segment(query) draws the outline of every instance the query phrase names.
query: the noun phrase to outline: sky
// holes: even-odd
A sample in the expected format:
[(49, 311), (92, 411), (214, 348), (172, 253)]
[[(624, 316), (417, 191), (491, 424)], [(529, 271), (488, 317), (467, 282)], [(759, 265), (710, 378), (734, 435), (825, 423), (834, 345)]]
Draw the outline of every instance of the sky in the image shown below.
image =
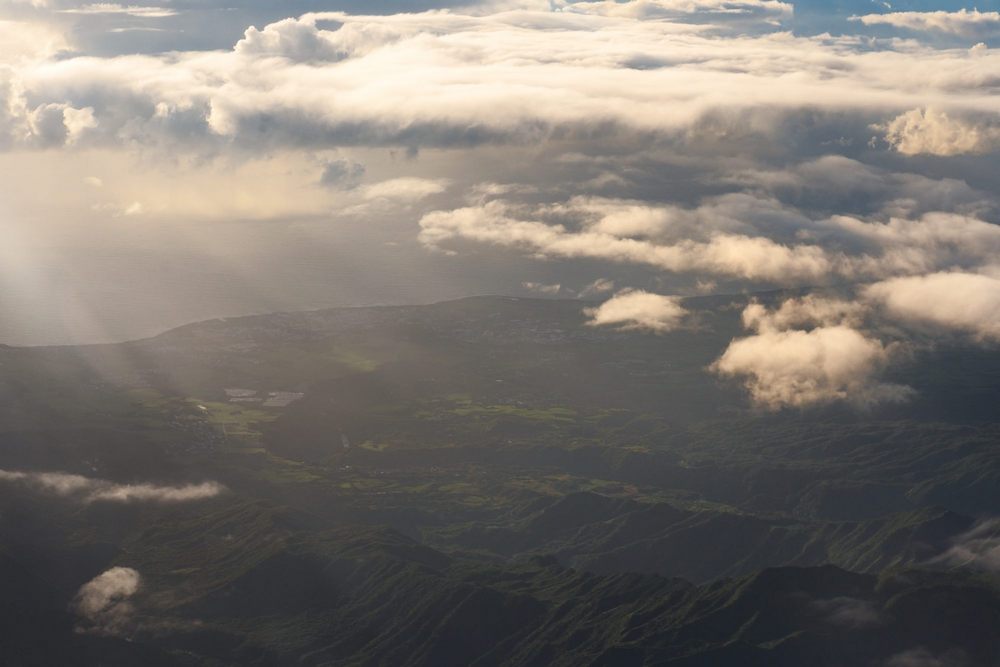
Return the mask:
[(59, 344), (131, 339), (203, 318), (331, 306), (424, 302), (488, 293), (589, 298), (593, 324), (663, 333), (691, 325), (680, 296), (803, 287), (807, 296), (770, 309), (753, 303), (743, 315), (745, 330), (713, 366), (713, 372), (742, 379), (755, 401), (774, 408), (840, 400), (869, 403), (906, 400), (911, 390), (879, 379), (918, 337), (957, 337), (981, 346), (1000, 341), (1000, 231), (996, 189), (1000, 143), (1000, 17), (998, 3), (738, 0), (491, 0), (481, 1), (168, 0), (120, 4), (62, 0), (0, 0), (0, 343)]

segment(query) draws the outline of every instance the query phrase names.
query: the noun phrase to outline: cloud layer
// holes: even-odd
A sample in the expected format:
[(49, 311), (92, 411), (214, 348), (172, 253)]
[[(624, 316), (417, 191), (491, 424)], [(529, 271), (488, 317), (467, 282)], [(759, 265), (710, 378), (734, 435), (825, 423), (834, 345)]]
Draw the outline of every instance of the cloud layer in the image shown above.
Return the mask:
[[(34, 61), (10, 71), (2, 95), (7, 113), (0, 126), (8, 146), (42, 146), (80, 142), (121, 145), (169, 142), (175, 149), (238, 144), (250, 147), (371, 144), (453, 146), (626, 135), (680, 139), (704, 131), (723, 112), (732, 132), (774, 135), (789, 116), (806, 108), (853, 115), (875, 124), (930, 105), (956, 117), (997, 112), (997, 102), (977, 89), (996, 70), (998, 55), (928, 49), (861, 49), (852, 39), (800, 38), (771, 29), (791, 8), (781, 2), (658, 2), (638, 0), (626, 3), (528, 3), (529, 8), (470, 13), (438, 12), (357, 17), (340, 12), (317, 13), (250, 28), (231, 51)], [(721, 26), (727, 18), (751, 19), (770, 29), (720, 37), (692, 15)], [(64, 112), (65, 127), (39, 126), (30, 120), (46, 109)], [(117, 5), (92, 5), (72, 11), (140, 11)], [(72, 118), (83, 114), (93, 121), (74, 135)]]

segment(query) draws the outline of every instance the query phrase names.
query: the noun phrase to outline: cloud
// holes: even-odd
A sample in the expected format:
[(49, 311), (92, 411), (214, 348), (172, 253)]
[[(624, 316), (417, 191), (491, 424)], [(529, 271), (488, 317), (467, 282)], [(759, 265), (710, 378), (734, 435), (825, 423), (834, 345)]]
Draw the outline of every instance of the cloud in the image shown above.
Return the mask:
[(401, 177), (369, 185), (363, 189), (362, 194), (365, 199), (372, 200), (380, 199), (404, 202), (416, 202), (431, 196), (443, 193), (447, 190), (451, 182), (447, 179), (437, 179), (413, 177)]
[(669, 19), (684, 19), (702, 22), (739, 21), (754, 20), (776, 25), (792, 19), (794, 9), (792, 4), (775, 0), (634, 0), (630, 2), (603, 2), (599, 1), (581, 2), (556, 2), (555, 6), (563, 11), (593, 14), (642, 20)]
[(815, 610), (824, 616), (827, 622), (836, 625), (854, 628), (870, 628), (877, 627), (883, 624), (884, 620), (880, 611), (872, 602), (860, 599), (848, 597), (838, 597), (833, 599), (816, 600), (811, 605)]
[(828, 298), (813, 294), (800, 298), (787, 299), (775, 310), (770, 311), (763, 305), (758, 302), (752, 302), (742, 312), (742, 321), (745, 328), (758, 331), (780, 331), (796, 328), (823, 326), (845, 325), (855, 327), (859, 325), (867, 310), (866, 306), (861, 303), (832, 298)]
[(358, 185), (367, 170), (363, 164), (343, 158), (339, 158), (325, 162), (319, 182), (325, 187), (336, 189), (352, 189)]
[(888, 316), (907, 323), (969, 333), (981, 340), (1000, 341), (1000, 278), (980, 274), (957, 272), (942, 272), (926, 275), (894, 278), (871, 285), (864, 290), (864, 297), (881, 305)]
[(216, 482), (208, 482), (178, 486), (164, 486), (152, 484), (120, 484), (73, 474), (46, 472), (24, 472), (0, 470), (0, 481), (15, 482), (21, 483), (45, 493), (72, 498), (84, 503), (102, 502), (125, 503), (139, 502), (176, 503), (201, 500), (217, 496), (226, 489)]
[(125, 5), (113, 3), (94, 3), (76, 7), (59, 10), (60, 13), (71, 14), (99, 15), (104, 14), (117, 14), (143, 18), (165, 18), (177, 15), (177, 10), (165, 7)]
[[(0, 20), (0, 65), (22, 63), (51, 57), (69, 49), (69, 43), (64, 35), (57, 27), (36, 21), (12, 20)], [(12, 76), (13, 70), (5, 76)]]
[(689, 313), (682, 305), (679, 297), (659, 295), (639, 290), (623, 290), (599, 306), (585, 309), (584, 313), (591, 319), (586, 323), (591, 326), (614, 326), (621, 330), (631, 330), (650, 331), (656, 333), (666, 333), (680, 328)]
[(615, 282), (609, 279), (599, 278), (579, 290), (578, 295), (581, 299), (607, 293), (615, 290)]
[(854, 16), (849, 19), (869, 26), (882, 25), (914, 31), (933, 31), (963, 37), (977, 39), (995, 34), (1000, 30), (1000, 12), (981, 12), (976, 9), (969, 10), (964, 8), (957, 11), (938, 11), (920, 12), (912, 11)]
[(1000, 248), (1000, 227), (966, 215), (928, 213), (915, 220), (893, 217), (886, 222), (839, 215), (817, 222), (773, 200), (740, 194), (710, 198), (691, 210), (671, 205), (640, 205), (628, 200), (573, 198), (562, 204), (525, 206), (499, 199), (453, 210), (429, 212), (420, 219), (420, 241), (436, 249), (461, 240), (514, 248), (538, 257), (585, 258), (649, 267), (670, 272), (703, 274), (785, 285), (818, 284), (836, 277), (855, 280), (925, 272), (949, 266), (974, 266), (991, 259)]
[(959, 650), (954, 650), (941, 654), (935, 654), (924, 648), (920, 647), (904, 651), (890, 657), (884, 667), (967, 667), (969, 663), (963, 651)]
[[(842, 401), (868, 407), (877, 403), (905, 401), (912, 393), (910, 388), (880, 382), (878, 377), (890, 361), (891, 348), (848, 325), (857, 314), (847, 303), (836, 301), (824, 303), (813, 298), (782, 305), (776, 312), (768, 312), (759, 304), (750, 304), (743, 313), (744, 324), (758, 333), (731, 342), (720, 358), (709, 369), (723, 376), (742, 379), (754, 402), (771, 411), (787, 407), (800, 407)], [(808, 330), (787, 328), (806, 323), (817, 325)]]
[(524, 289), (546, 295), (558, 295), (563, 287), (559, 284), (545, 284), (536, 282), (532, 282), (522, 282), (521, 284)]
[(991, 572), (1000, 572), (1000, 519), (989, 519), (980, 521), (969, 531), (955, 538), (951, 547), (943, 554), (931, 562), (952, 567), (964, 567)]
[(86, 632), (115, 635), (125, 634), (131, 625), (134, 609), (130, 600), (139, 590), (141, 582), (140, 574), (136, 570), (126, 567), (113, 567), (82, 586), (75, 597), (73, 605), (76, 612), (83, 622), (81, 629)]
[(826, 155), (815, 159), (808, 159), (780, 169), (754, 168), (738, 172), (726, 178), (739, 187), (764, 191), (788, 204), (842, 214), (850, 211), (883, 214), (897, 218), (918, 217), (927, 213), (946, 211), (974, 215), (990, 208), (988, 195), (977, 191), (958, 178), (930, 178), (921, 174), (886, 170), (842, 155)]
[[(195, 151), (225, 147), (316, 147), (345, 145), (462, 146), (503, 143), (523, 145), (604, 137), (709, 143), (737, 135), (783, 137), (793, 116), (811, 110), (855, 116), (874, 124), (914, 108), (945, 104), (963, 112), (989, 114), (994, 106), (978, 92), (996, 70), (997, 56), (987, 53), (971, 61), (965, 52), (903, 49), (868, 50), (849, 38), (796, 37), (788, 33), (743, 34), (724, 40), (696, 23), (659, 18), (659, 9), (695, 8), (713, 21), (775, 10), (787, 13), (786, 3), (748, 2), (696, 2), (566, 3), (558, 11), (518, 10), (476, 15), (441, 11), (383, 16), (354, 16), (337, 12), (308, 14), (249, 29), (229, 52), (193, 52), (143, 56), (65, 58), (17, 68), (19, 100), (29, 111), (50, 104), (93, 109), (104, 145), (163, 145)], [(713, 120), (726, 117), (725, 137)]]
[(740, 234), (716, 234), (703, 241), (683, 240), (671, 244), (610, 234), (598, 228), (573, 231), (562, 225), (515, 217), (516, 212), (495, 199), (481, 206), (427, 213), (420, 221), (420, 240), (429, 247), (439, 247), (451, 240), (463, 239), (523, 249), (538, 256), (572, 258), (592, 258), (621, 263), (643, 265), (675, 272), (702, 271), (757, 280), (819, 280), (832, 272), (831, 261), (820, 247), (807, 244), (788, 246), (764, 237), (752, 237)]
[(978, 123), (955, 118), (943, 111), (932, 108), (910, 110), (896, 117), (880, 128), (884, 131), (886, 141), (899, 152), (908, 155), (927, 154), (941, 156), (951, 156), (974, 153), (986, 153), (995, 150), (1000, 140), (1000, 127), (992, 124)]

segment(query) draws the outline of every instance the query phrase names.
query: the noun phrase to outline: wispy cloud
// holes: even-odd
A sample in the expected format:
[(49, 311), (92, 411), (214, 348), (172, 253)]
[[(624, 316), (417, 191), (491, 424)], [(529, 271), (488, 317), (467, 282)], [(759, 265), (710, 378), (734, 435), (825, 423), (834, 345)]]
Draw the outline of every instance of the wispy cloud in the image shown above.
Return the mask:
[(123, 5), (114, 3), (95, 3), (59, 10), (61, 14), (99, 15), (116, 14), (142, 18), (165, 18), (177, 15), (177, 11), (171, 8), (154, 6)]
[(54, 472), (25, 472), (0, 470), (0, 481), (4, 481), (23, 484), (42, 492), (78, 500), (85, 503), (102, 502), (125, 503), (137, 502), (176, 503), (201, 500), (217, 496), (226, 488), (215, 482), (207, 482), (177, 486), (168, 486), (145, 483), (133, 484), (120, 484), (73, 474)]

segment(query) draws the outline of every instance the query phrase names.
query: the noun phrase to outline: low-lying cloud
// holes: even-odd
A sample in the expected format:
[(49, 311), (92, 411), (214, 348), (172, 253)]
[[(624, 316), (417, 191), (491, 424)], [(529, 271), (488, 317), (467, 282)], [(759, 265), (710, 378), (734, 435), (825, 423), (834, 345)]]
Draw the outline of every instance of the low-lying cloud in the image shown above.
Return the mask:
[(54, 472), (24, 472), (0, 470), (0, 481), (22, 484), (41, 492), (73, 499), (85, 503), (103, 502), (120, 503), (146, 502), (159, 503), (180, 503), (202, 500), (214, 497), (225, 491), (225, 487), (215, 482), (207, 482), (177, 486), (168, 486), (145, 483), (135, 484), (120, 484), (73, 474)]
[(119, 566), (109, 569), (82, 586), (74, 599), (73, 606), (80, 620), (80, 630), (84, 632), (109, 635), (127, 634), (132, 625), (134, 608), (130, 600), (139, 590), (141, 583), (140, 573), (132, 568)]
[[(784, 305), (775, 312), (769, 312), (759, 304), (751, 304), (744, 310), (743, 321), (755, 334), (732, 341), (719, 359), (712, 364), (711, 370), (722, 376), (741, 379), (756, 405), (772, 410), (788, 407), (802, 407), (842, 401), (865, 407), (880, 403), (906, 401), (913, 392), (909, 387), (880, 382), (879, 377), (891, 360), (892, 348), (850, 325), (857, 312), (848, 304), (836, 300), (826, 305), (812, 298)], [(801, 324), (815, 324), (809, 329), (789, 328)]]
[(963, 567), (995, 573), (1000, 572), (1000, 519), (995, 518), (980, 521), (969, 531), (955, 538), (951, 547), (943, 554), (932, 562), (950, 567)]
[(586, 323), (591, 326), (613, 326), (621, 330), (650, 331), (656, 333), (665, 333), (680, 328), (689, 314), (683, 306), (679, 297), (661, 295), (639, 290), (626, 290), (618, 293), (599, 306), (585, 309), (585, 314), (591, 319)]

